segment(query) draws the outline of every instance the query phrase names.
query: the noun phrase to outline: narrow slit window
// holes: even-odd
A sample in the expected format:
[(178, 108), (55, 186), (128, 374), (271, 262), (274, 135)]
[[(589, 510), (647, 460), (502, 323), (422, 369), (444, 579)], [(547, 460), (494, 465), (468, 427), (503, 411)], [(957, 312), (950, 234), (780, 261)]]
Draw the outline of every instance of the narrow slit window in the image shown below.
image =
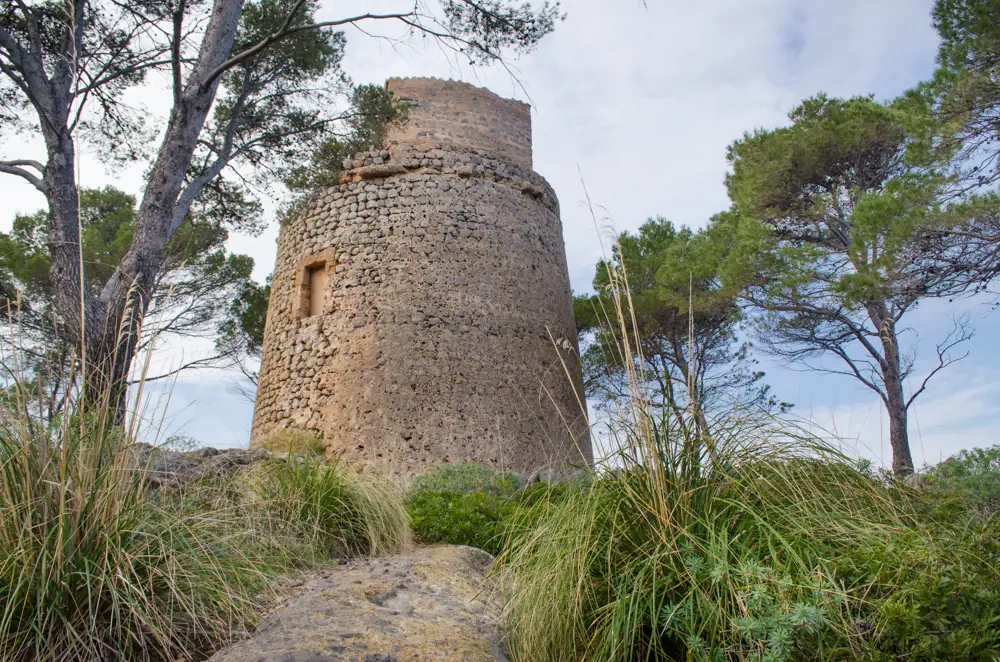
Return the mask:
[(306, 316), (314, 316), (324, 312), (328, 282), (328, 276), (325, 263), (320, 263), (308, 267), (305, 275), (304, 282), (308, 290), (305, 303), (306, 303)]

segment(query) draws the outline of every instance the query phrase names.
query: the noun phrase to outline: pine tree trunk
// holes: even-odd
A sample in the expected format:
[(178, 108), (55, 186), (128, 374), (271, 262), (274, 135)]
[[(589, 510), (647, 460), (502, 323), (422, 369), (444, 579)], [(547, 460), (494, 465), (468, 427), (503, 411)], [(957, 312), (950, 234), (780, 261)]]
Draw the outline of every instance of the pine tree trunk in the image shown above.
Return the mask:
[(107, 306), (100, 337), (93, 335), (86, 340), (85, 392), (85, 406), (107, 412), (109, 421), (119, 425), (124, 424), (131, 368), (139, 333), (139, 320), (144, 312), (145, 303), (134, 299), (117, 303), (114, 308)]
[(907, 419), (907, 411), (895, 404), (890, 412), (890, 443), (893, 453), (893, 472), (898, 476), (905, 477), (915, 472), (908, 438)]
[(122, 328), (121, 321), (128, 306), (143, 308), (143, 301), (129, 301), (124, 298), (105, 300), (89, 290), (81, 261), (79, 203), (75, 171), (75, 147), (71, 135), (64, 133), (47, 136), (49, 156), (44, 175), (50, 218), (48, 245), (52, 261), (51, 273), (56, 308), (61, 319), (62, 341), (67, 347), (72, 347), (83, 372), (84, 408), (91, 410), (107, 408), (112, 421), (124, 422), (125, 399), (132, 356), (137, 339), (136, 330)]
[(913, 473), (914, 467), (908, 439), (908, 409), (904, 394), (898, 345), (894, 325), (887, 319), (881, 326), (880, 333), (884, 354), (882, 365), (883, 380), (885, 388), (885, 402), (889, 419), (890, 440), (893, 456), (893, 471), (895, 475), (903, 477)]

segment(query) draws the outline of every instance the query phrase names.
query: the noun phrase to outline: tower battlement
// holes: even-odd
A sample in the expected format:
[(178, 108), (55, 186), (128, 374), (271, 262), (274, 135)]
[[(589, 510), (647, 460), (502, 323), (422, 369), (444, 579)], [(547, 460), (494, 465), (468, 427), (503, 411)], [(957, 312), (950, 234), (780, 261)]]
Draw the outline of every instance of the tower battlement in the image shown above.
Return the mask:
[(388, 144), (448, 144), (491, 152), (526, 166), (532, 167), (531, 109), (529, 105), (520, 101), (502, 98), (486, 89), (462, 82), (432, 78), (391, 78), (386, 83), (387, 89), (393, 92), (396, 99), (408, 102), (410, 106), (408, 122), (403, 126), (392, 130), (387, 139)]

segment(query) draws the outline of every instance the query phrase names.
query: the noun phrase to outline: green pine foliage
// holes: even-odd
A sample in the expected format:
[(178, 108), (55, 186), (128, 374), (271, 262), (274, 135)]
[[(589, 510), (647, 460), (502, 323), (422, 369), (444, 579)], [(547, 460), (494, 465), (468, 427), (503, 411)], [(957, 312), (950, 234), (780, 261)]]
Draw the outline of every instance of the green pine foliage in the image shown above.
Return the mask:
[[(19, 338), (17, 363), (22, 374), (14, 374), (13, 362), (4, 360), (0, 373), (6, 387), (16, 380), (31, 380), (34, 392), (43, 394), (43, 403), (32, 414), (50, 420), (59, 415), (80, 372), (55, 302), (58, 282), (50, 275), (52, 260), (49, 250), (50, 215), (43, 210), (30, 214), (16, 214), (9, 232), (0, 232), (0, 305), (5, 313), (1, 325), (9, 330), (13, 320)], [(146, 318), (140, 346), (147, 349), (151, 336), (161, 333), (178, 338), (210, 336), (216, 327), (235, 317), (235, 301), (244, 301), (258, 289), (251, 276), (255, 261), (251, 257), (228, 251), (229, 225), (205, 216), (187, 216), (165, 245), (158, 287), (152, 298), (153, 313)], [(83, 269), (88, 290), (96, 297), (108, 283), (132, 243), (137, 221), (136, 198), (112, 187), (80, 190), (80, 207)], [(223, 350), (220, 342), (220, 355), (235, 353)], [(245, 353), (247, 347), (233, 348)], [(223, 328), (219, 338), (227, 337)]]
[(996, 82), (1000, 76), (1000, 0), (936, 0), (932, 14), (934, 25), (940, 37), (938, 68), (933, 78), (908, 93), (909, 97), (930, 109), (931, 122), (926, 127), (930, 149), (957, 150), (969, 177), (968, 183), (986, 188), (996, 183), (1000, 177), (1000, 89)]
[[(737, 331), (743, 315), (738, 303), (739, 288), (728, 287), (719, 274), (734, 241), (720, 224), (696, 232), (660, 217), (643, 222), (636, 233), (624, 232), (617, 236), (610, 260), (599, 262), (592, 285), (597, 295), (574, 297), (574, 311), (578, 329), (585, 337), (582, 361), (588, 395), (600, 406), (615, 407), (614, 402), (628, 397), (627, 388), (622, 392), (623, 372), (635, 368), (641, 369), (655, 387), (650, 393), (659, 405), (680, 412), (692, 404), (709, 413), (717, 407), (727, 408), (734, 399), (746, 406), (781, 410), (789, 407), (775, 398), (763, 381), (764, 375), (750, 353), (750, 344), (740, 340)], [(620, 329), (604, 323), (607, 313), (615, 308), (608, 267), (621, 269), (628, 279), (628, 304), (634, 315), (638, 348), (636, 365), (631, 367), (618, 350), (621, 343)], [(700, 364), (697, 370), (690, 369), (693, 362)]]
[(380, 147), (390, 129), (407, 122), (409, 105), (394, 98), (392, 92), (379, 85), (360, 85), (353, 90), (349, 112), (345, 113), (342, 129), (315, 145), (308, 156), (308, 162), (291, 168), (285, 180), (285, 185), (293, 195), (280, 216), (286, 220), (296, 215), (315, 193), (331, 186), (339, 185), (344, 168), (343, 161), (355, 154)]
[[(187, 289), (196, 287), (197, 281), (208, 282), (215, 288), (229, 288), (249, 279), (254, 261), (247, 256), (228, 253), (224, 246), (230, 234), (224, 225), (205, 217), (187, 217), (164, 248), (164, 273), (168, 284)], [(112, 187), (100, 189), (83, 189), (80, 194), (83, 263), (89, 287), (93, 292), (100, 292), (131, 245), (136, 223), (136, 201), (134, 197)], [(10, 232), (0, 233), (0, 292), (17, 289), (22, 292), (21, 307), (30, 310), (42, 308), (46, 311), (51, 304), (55, 285), (50, 278), (51, 259), (46, 245), (50, 223), (48, 213), (43, 210), (29, 215), (15, 215)]]

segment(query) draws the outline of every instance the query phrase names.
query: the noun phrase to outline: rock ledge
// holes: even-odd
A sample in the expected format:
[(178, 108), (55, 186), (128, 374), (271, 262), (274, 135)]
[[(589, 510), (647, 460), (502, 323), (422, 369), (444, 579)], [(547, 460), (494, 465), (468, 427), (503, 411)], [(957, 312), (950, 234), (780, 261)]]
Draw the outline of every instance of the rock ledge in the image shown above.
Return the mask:
[(307, 579), (294, 596), (264, 619), (254, 636), (217, 653), (209, 662), (402, 662), (419, 661), (458, 662), (508, 662), (500, 649), (501, 635), (496, 610), (483, 589), (483, 578), (493, 559), (488, 553), (470, 547), (437, 546), (416, 548), (400, 555), (350, 560), (347, 564)]

